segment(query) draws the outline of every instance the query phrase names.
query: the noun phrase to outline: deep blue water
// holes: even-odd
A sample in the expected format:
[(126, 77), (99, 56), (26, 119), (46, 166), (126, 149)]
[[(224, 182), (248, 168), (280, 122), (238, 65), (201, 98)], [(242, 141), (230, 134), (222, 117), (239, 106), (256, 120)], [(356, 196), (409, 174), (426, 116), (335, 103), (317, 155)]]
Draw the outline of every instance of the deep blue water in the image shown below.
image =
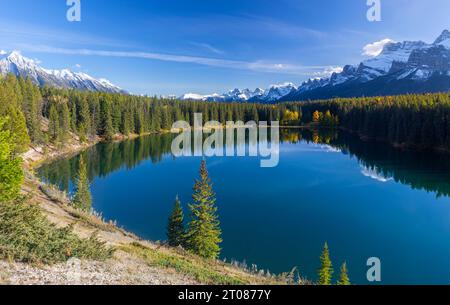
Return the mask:
[[(382, 284), (450, 284), (450, 155), (425, 152), (398, 151), (384, 144), (363, 142), (347, 134), (334, 134), (326, 141), (327, 136), (318, 139), (309, 132), (292, 130), (282, 137), (279, 166), (275, 168), (261, 168), (259, 158), (207, 158), (207, 164), (216, 194), (223, 234), (222, 258), (245, 261), (276, 273), (288, 271), (297, 265), (302, 276), (315, 280), (323, 244), (328, 241), (336, 277), (341, 263), (347, 262), (351, 280), (355, 283), (366, 284), (366, 262), (369, 257), (380, 257), (382, 264)], [(185, 207), (190, 200), (201, 159), (192, 157), (174, 158), (169, 154), (171, 135), (147, 137), (118, 144), (100, 144), (84, 153), (89, 161), (94, 207), (107, 219), (116, 220), (118, 224), (144, 238), (154, 240), (164, 240), (167, 221), (175, 196), (179, 195)], [(69, 160), (61, 160), (40, 169), (41, 176), (65, 189), (71, 189), (78, 161), (77, 156)]]

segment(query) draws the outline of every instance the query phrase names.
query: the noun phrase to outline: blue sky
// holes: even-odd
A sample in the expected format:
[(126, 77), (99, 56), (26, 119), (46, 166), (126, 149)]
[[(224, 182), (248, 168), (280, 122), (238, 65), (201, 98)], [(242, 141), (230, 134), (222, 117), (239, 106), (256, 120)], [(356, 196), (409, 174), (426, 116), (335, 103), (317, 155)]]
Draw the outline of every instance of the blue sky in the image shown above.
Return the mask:
[(432, 42), (444, 28), (450, 29), (450, 0), (382, 0), (382, 22), (368, 22), (366, 18), (368, 7), (365, 0), (271, 0), (135, 0), (131, 1), (115, 0), (81, 0), (81, 22), (68, 22), (66, 18), (66, 0), (0, 0), (0, 50), (19, 50), (26, 56), (39, 60), (44, 67), (55, 69), (67, 68), (88, 73), (95, 77), (106, 78), (125, 89), (138, 94), (163, 95), (193, 92), (204, 94), (216, 92), (220, 93), (236, 87), (252, 89), (290, 81), (298, 84), (311, 77), (317, 76), (334, 67), (357, 63), (365, 58), (362, 51), (365, 45), (388, 38), (398, 41), (409, 40), (421, 40)]

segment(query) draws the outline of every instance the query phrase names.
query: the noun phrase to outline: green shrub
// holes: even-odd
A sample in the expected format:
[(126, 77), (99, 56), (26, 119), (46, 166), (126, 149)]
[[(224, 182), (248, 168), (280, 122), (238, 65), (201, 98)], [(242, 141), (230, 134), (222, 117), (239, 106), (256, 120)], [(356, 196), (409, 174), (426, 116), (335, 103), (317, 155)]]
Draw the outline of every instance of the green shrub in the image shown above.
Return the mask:
[(52, 264), (53, 263), (64, 262), (73, 257), (84, 259), (104, 260), (111, 257), (114, 250), (103, 243), (94, 235), (87, 239), (81, 239), (72, 232), (72, 227), (62, 228), (58, 228), (47, 219), (41, 212), (39, 207), (28, 204), (24, 198), (11, 202), (0, 204), (0, 259), (10, 259), (19, 262)]

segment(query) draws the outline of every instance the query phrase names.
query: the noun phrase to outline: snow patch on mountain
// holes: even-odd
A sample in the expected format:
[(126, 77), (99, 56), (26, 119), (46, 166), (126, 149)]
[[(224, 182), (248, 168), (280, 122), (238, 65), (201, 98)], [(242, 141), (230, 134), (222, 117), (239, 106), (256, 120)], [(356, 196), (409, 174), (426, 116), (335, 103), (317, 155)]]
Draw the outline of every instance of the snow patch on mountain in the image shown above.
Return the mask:
[(267, 89), (256, 88), (253, 92), (249, 89), (234, 89), (227, 92), (221, 95), (217, 94), (208, 95), (204, 95), (193, 93), (189, 93), (185, 94), (180, 97), (181, 100), (198, 100), (205, 101), (228, 102), (248, 101), (261, 102), (274, 102), (278, 100), (284, 96), (298, 89), (299, 88), (292, 83), (284, 83), (282, 84), (272, 85)]
[(380, 55), (386, 45), (391, 43), (395, 43), (396, 42), (388, 38), (372, 43), (368, 44), (367, 45), (363, 47), (363, 55), (373, 57)]
[[(312, 78), (304, 82), (299, 86), (289, 83), (271, 86), (264, 90), (259, 88), (254, 91), (247, 89), (234, 89), (222, 95), (184, 95), (180, 99), (193, 99), (211, 101), (267, 102), (267, 103), (290, 100), (302, 100), (303, 96), (309, 99), (311, 95), (315, 97), (328, 96), (339, 96), (339, 90), (335, 93), (330, 93), (337, 88), (345, 88), (344, 96), (350, 95), (354, 91), (357, 96), (362, 94), (358, 88), (363, 84), (383, 78), (382, 82), (406, 80), (420, 83), (430, 80), (433, 76), (442, 77), (450, 76), (450, 31), (446, 30), (431, 44), (420, 41), (412, 41), (396, 42), (390, 39), (386, 39), (364, 46), (364, 54), (372, 57), (354, 65), (348, 65), (343, 68), (338, 68), (329, 71), (329, 76)], [(445, 82), (435, 84), (436, 90), (445, 90)], [(415, 88), (419, 91), (426, 89)], [(312, 95), (311, 92), (319, 92)], [(382, 88), (379, 92), (383, 93)]]
[(85, 73), (79, 72), (74, 72), (68, 69), (56, 70), (45, 69), (39, 66), (38, 62), (24, 56), (18, 51), (13, 51), (10, 53), (3, 51), (0, 54), (0, 74), (4, 76), (11, 73), (19, 77), (28, 78), (34, 83), (41, 86), (46, 85), (59, 88), (67, 88), (93, 91), (117, 93), (124, 93), (126, 92), (106, 79), (96, 79)]
[(434, 45), (440, 45), (446, 47), (446, 48), (450, 48), (450, 31), (446, 30), (444, 30), (442, 34), (438, 37), (434, 43)]
[(398, 43), (389, 43), (385, 45), (381, 53), (377, 57), (363, 61), (362, 64), (366, 67), (382, 72), (386, 73), (390, 70), (394, 62), (407, 62), (412, 52), (417, 49), (428, 46), (423, 42), (400, 42)]

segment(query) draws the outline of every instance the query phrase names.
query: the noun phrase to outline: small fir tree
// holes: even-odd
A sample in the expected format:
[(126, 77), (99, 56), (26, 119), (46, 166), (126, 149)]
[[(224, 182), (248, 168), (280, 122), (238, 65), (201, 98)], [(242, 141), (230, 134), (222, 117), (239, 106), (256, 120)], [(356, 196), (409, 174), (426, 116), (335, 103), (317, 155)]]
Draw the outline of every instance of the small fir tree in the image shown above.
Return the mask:
[(348, 274), (347, 266), (346, 262), (344, 262), (341, 267), (340, 278), (338, 282), (338, 285), (347, 286), (347, 285), (351, 285), (350, 280)]
[(332, 263), (330, 257), (328, 245), (329, 244), (325, 243), (324, 248), (322, 254), (320, 258), (321, 264), (321, 266), (318, 273), (319, 275), (319, 284), (322, 285), (331, 285), (332, 281), (333, 271)]
[(184, 215), (180, 200), (179, 200), (178, 195), (175, 200), (175, 205), (173, 210), (169, 218), (168, 223), (167, 232), (168, 242), (169, 246), (173, 247), (184, 246), (185, 229), (184, 226)]
[(215, 194), (212, 189), (211, 183), (206, 166), (206, 162), (203, 160), (201, 164), (200, 173), (200, 180), (197, 180), (194, 186), (193, 203), (189, 205), (191, 211), (192, 217), (187, 230), (187, 249), (201, 257), (214, 259), (219, 256), (221, 249), (219, 245), (222, 242), (221, 235), (220, 223), (218, 219)]
[(90, 191), (90, 185), (88, 176), (87, 171), (87, 167), (83, 156), (80, 156), (79, 164), (78, 177), (76, 183), (76, 190), (73, 202), (76, 207), (82, 210), (87, 211), (91, 210), (92, 202), (92, 197)]

